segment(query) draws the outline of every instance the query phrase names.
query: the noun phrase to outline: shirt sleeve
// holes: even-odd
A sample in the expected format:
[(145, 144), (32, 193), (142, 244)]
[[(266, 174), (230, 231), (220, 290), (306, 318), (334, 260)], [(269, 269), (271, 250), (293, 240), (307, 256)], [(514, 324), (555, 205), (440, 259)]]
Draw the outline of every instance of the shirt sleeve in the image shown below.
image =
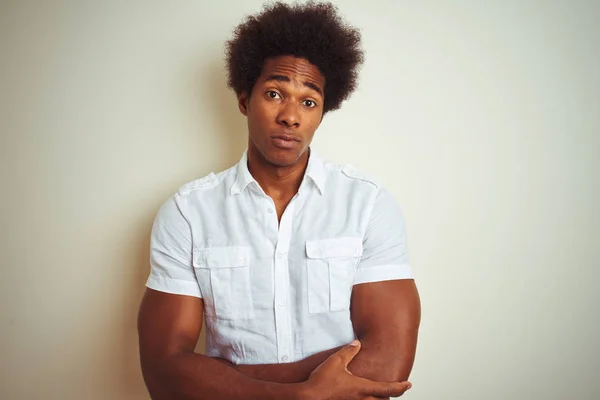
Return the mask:
[(390, 193), (384, 189), (380, 189), (375, 200), (363, 242), (363, 254), (358, 266), (354, 282), (356, 284), (380, 281), (413, 278), (408, 256), (406, 231), (404, 215), (396, 202)]
[(171, 197), (160, 209), (155, 219), (151, 233), (150, 256), (151, 271), (146, 284), (148, 288), (163, 292), (181, 295), (185, 295), (202, 298), (192, 262), (192, 235), (190, 225), (181, 212), (175, 197)]

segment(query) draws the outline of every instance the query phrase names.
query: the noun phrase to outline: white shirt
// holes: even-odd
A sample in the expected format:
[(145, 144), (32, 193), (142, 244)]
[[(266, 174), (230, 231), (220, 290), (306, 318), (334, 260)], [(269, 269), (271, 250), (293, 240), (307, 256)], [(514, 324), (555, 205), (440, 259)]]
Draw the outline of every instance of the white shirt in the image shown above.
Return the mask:
[(203, 298), (207, 333), (207, 356), (225, 358), (235, 364), (259, 364), (293, 362), (322, 351), (346, 344), (355, 338), (349, 310), (352, 285), (370, 282), (412, 278), (408, 257), (404, 218), (392, 195), (348, 165), (344, 167), (321, 161), (311, 149), (307, 170), (298, 192), (289, 203), (279, 223), (274, 203), (264, 192), (248, 170), (246, 151), (237, 165), (225, 171), (186, 184), (162, 206), (154, 223), (151, 239), (151, 272), (146, 285), (152, 290)]

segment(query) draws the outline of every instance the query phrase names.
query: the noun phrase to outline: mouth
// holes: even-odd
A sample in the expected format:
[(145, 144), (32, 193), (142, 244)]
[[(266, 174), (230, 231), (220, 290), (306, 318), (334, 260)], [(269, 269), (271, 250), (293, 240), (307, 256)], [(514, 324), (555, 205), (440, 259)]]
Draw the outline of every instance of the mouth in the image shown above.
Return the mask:
[(274, 146), (283, 149), (292, 149), (298, 147), (302, 141), (297, 137), (292, 135), (283, 134), (271, 136), (271, 140)]

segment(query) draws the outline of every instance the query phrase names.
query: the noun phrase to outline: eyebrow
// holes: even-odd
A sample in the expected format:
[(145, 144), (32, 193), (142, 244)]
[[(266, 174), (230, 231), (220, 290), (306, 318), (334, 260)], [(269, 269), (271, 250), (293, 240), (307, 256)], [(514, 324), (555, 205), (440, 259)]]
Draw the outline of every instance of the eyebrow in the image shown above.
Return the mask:
[[(291, 82), (290, 78), (284, 75), (269, 75), (265, 80), (265, 82), (271, 81), (284, 82)], [(304, 86), (308, 87), (319, 93), (321, 97), (325, 97), (320, 87), (314, 83), (305, 81), (304, 83), (303, 81)]]

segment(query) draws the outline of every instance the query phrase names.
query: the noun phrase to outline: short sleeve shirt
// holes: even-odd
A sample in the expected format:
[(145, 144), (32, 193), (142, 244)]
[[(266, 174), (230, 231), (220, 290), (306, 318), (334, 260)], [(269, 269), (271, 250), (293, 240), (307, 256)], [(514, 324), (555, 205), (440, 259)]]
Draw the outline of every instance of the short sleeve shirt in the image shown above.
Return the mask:
[(203, 298), (207, 338), (207, 356), (225, 358), (235, 364), (260, 364), (293, 362), (352, 341), (355, 337), (350, 316), (350, 300), (353, 285), (396, 279), (412, 279), (408, 256), (404, 216), (393, 197), (373, 180), (349, 165), (343, 166), (323, 161), (311, 150), (307, 169), (299, 189), (278, 221), (274, 203), (264, 192), (248, 170), (246, 151), (238, 164), (227, 170), (186, 184), (162, 206), (154, 222), (151, 238), (151, 271), (146, 285), (153, 290)]

